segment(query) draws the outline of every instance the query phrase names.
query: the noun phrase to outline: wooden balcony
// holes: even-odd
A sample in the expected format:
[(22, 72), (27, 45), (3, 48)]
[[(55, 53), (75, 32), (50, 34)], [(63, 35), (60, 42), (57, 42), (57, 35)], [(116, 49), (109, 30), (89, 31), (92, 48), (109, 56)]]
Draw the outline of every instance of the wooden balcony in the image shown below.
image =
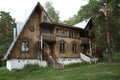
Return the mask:
[(56, 42), (56, 36), (55, 36), (51, 34), (42, 34), (43, 40), (45, 41), (52, 42)]
[(89, 38), (80, 37), (81, 43), (82, 44), (89, 44)]

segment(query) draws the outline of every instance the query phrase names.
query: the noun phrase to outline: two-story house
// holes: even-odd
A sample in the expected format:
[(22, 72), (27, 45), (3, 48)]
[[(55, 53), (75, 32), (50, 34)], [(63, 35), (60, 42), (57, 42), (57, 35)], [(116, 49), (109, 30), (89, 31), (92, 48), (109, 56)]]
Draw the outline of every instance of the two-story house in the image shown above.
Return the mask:
[(80, 52), (81, 54), (82, 50), (87, 50), (90, 48), (89, 43), (89, 39), (88, 32), (92, 25), (92, 23), (91, 18), (83, 22), (85, 23), (81, 26), (84, 26), (84, 29), (79, 26), (71, 26), (62, 24), (54, 23), (51, 20), (44, 9), (39, 2), (37, 4), (31, 13), (20, 32), (19, 32), (10, 46), (4, 58), (4, 59), (8, 60), (6, 62), (7, 67), (9, 70), (16, 69), (21, 69), (27, 64), (39, 64), (40, 66), (44, 66), (51, 65), (55, 68), (60, 69), (64, 67), (63, 65), (66, 64), (73, 63), (77, 63), (77, 62), (81, 63), (82, 61), (80, 57)]

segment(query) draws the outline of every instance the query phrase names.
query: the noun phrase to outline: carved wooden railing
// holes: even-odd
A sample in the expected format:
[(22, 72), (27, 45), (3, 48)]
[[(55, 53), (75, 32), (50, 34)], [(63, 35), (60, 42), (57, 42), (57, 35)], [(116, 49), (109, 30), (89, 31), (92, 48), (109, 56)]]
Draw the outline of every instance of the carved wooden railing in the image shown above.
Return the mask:
[[(58, 62), (57, 60), (53, 58), (50, 54), (50, 50), (49, 45), (47, 45), (44, 41), (43, 43), (45, 47), (46, 47), (44, 51), (45, 52), (46, 50), (46, 55), (47, 53), (49, 60), (48, 58), (48, 63), (53, 67), (56, 69), (63, 69), (64, 67), (64, 65), (59, 63)], [(60, 57), (56, 54), (54, 55), (58, 56), (56, 58), (60, 59)], [(43, 54), (45, 54), (44, 52)]]
[(43, 54), (47, 53), (45, 54), (47, 54), (49, 59), (48, 60), (49, 63), (54, 65), (51, 66), (55, 67), (55, 62), (51, 55), (50, 54), (50, 50), (48, 45), (44, 42), (43, 43), (45, 47), (45, 50), (43, 50), (44, 53)]
[[(46, 48), (42, 49), (42, 54), (41, 54), (43, 58), (43, 56), (47, 56), (47, 62), (51, 64), (51, 66), (55, 68), (56, 69), (63, 69), (64, 67), (65, 66), (59, 63), (55, 60), (53, 58), (50, 54), (50, 50), (49, 45), (42, 40), (42, 43), (41, 40), (38, 39), (34, 37), (34, 39), (40, 40), (39, 41), (43, 44), (44, 44), (44, 47)], [(42, 46), (43, 48), (43, 45), (41, 45)], [(39, 54), (39, 56), (40, 56), (40, 55)], [(42, 59), (41, 58), (41, 60), (42, 60)]]
[(81, 59), (85, 61), (90, 63), (91, 65), (91, 62), (90, 57), (89, 57), (82, 53), (80, 53)]
[(56, 40), (56, 36), (55, 36), (51, 34), (46, 34), (42, 33), (43, 40), (46, 41), (51, 42), (55, 42)]
[(91, 65), (92, 61), (94, 63), (97, 63), (95, 62), (99, 59), (97, 58), (96, 58), (87, 54), (80, 53), (81, 59), (85, 61), (90, 63)]

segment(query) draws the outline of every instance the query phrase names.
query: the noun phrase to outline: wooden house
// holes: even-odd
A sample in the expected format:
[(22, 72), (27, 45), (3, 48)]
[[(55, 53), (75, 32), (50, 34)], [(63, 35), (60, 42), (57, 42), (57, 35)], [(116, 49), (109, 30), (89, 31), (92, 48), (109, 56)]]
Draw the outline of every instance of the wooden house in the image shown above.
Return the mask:
[(45, 66), (50, 65), (57, 69), (61, 69), (63, 68), (65, 64), (73, 63), (77, 63), (77, 62), (81, 63), (82, 62), (80, 53), (85, 53), (82, 51), (86, 50), (87, 51), (90, 47), (89, 39), (90, 41), (88, 34), (89, 31), (92, 26), (92, 23), (91, 18), (86, 21), (82, 26), (84, 26), (84, 29), (79, 26), (74, 25), (74, 26), (65, 25), (63, 24), (53, 23), (42, 6), (41, 6), (39, 2), (38, 2), (27, 20), (24, 25), (19, 34), (17, 34), (17, 35), (9, 48), (4, 58), (4, 59), (8, 60), (6, 61), (6, 65), (9, 70), (16, 69), (21, 69), (27, 64), (38, 64), (41, 66)]

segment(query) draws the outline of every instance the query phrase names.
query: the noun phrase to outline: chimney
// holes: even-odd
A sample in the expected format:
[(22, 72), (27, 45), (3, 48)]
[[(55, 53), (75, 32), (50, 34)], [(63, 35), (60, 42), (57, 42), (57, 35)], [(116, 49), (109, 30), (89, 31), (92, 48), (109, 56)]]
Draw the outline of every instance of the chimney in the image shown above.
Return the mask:
[(15, 40), (17, 36), (17, 32), (16, 28), (17, 27), (13, 28), (13, 40)]

